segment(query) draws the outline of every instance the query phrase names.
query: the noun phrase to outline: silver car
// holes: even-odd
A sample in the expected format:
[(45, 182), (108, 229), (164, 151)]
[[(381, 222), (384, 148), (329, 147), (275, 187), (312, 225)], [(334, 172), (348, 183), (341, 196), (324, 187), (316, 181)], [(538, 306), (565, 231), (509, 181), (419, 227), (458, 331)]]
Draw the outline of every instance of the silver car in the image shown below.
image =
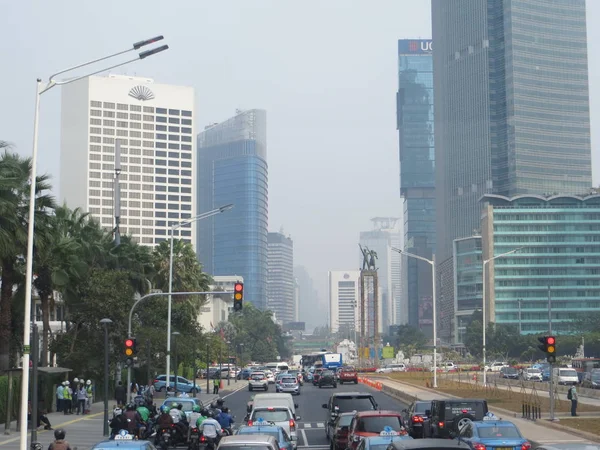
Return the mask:
[(238, 450), (250, 448), (254, 449), (273, 450), (279, 450), (279, 445), (277, 439), (274, 437), (269, 435), (253, 434), (239, 434), (234, 436), (228, 436), (221, 439), (217, 448), (219, 450)]
[(263, 391), (268, 391), (268, 380), (265, 373), (256, 371), (251, 373), (248, 379), (248, 390), (251, 391), (258, 389), (265, 390)]
[(290, 437), (292, 441), (295, 450), (297, 447), (297, 431), (296, 420), (302, 420), (298, 415), (294, 420), (294, 418), (289, 408), (278, 406), (273, 407), (257, 407), (253, 409), (247, 421), (247, 425), (251, 426), (258, 421), (271, 422), (278, 426), (282, 427)]
[(279, 379), (276, 384), (276, 391), (279, 393), (290, 393), (293, 395), (300, 395), (300, 385), (298, 382), (297, 378), (292, 375), (284, 376)]

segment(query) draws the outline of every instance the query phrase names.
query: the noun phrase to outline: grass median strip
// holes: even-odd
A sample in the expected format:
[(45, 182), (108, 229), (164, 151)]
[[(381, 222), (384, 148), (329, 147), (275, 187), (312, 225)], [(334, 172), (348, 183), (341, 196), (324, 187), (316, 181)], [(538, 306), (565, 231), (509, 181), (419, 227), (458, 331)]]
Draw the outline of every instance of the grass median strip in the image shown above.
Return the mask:
[(594, 417), (589, 418), (571, 417), (566, 418), (560, 418), (560, 425), (579, 430), (579, 431), (588, 432), (600, 437), (600, 421)]

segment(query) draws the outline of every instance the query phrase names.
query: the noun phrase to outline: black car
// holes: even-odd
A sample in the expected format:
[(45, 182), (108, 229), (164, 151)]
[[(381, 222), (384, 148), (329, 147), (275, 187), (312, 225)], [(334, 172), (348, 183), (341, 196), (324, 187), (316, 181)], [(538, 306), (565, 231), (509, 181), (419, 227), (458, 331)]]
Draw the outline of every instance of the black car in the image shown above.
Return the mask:
[(429, 417), (430, 431), (429, 436), (433, 438), (451, 438), (459, 433), (463, 425), (469, 421), (481, 421), (488, 412), (488, 408), (487, 401), (483, 399), (447, 399), (445, 400), (433, 400)]
[(433, 439), (411, 440), (401, 439), (403, 440), (397, 440), (392, 442), (388, 445), (386, 450), (470, 450), (471, 448), (466, 442), (444, 439)]
[(428, 434), (423, 432), (426, 430), (428, 432), (429, 420), (426, 413), (431, 411), (431, 401), (415, 401), (408, 407), (410, 408), (402, 410), (404, 424), (408, 431), (410, 436), (414, 438), (421, 438), (428, 437)]
[(373, 397), (370, 393), (362, 392), (346, 392), (342, 393), (336, 393), (331, 396), (328, 402), (323, 404), (322, 407), (328, 410), (326, 422), (326, 432), (327, 436), (331, 436), (332, 432), (331, 431), (335, 421), (339, 414), (356, 411), (373, 411), (378, 409), (378, 406)]
[(519, 377), (519, 372), (516, 368), (512, 367), (505, 367), (500, 370), (501, 378), (510, 379), (518, 379)]
[(318, 380), (317, 384), (320, 389), (324, 386), (331, 386), (335, 388), (337, 388), (337, 378), (334, 371), (328, 370), (324, 370), (321, 374)]

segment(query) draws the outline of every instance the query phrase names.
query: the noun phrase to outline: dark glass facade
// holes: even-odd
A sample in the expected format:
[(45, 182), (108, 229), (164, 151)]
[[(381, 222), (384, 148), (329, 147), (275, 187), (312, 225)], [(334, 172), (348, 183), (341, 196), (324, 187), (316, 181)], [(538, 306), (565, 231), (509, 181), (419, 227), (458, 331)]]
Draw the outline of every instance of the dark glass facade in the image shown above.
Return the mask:
[[(404, 243), (406, 251), (431, 259), (435, 243), (435, 169), (434, 134), (432, 40), (407, 39), (398, 41), (398, 70), (399, 86), (397, 96), (397, 127), (399, 134), (400, 180), (401, 195), (404, 201)], [(413, 326), (429, 330), (432, 317), (425, 317), (422, 311), (430, 311), (425, 306), (431, 302), (431, 269), (428, 264), (411, 258), (406, 258), (403, 263), (407, 266), (405, 279), (408, 316), (402, 321)]]
[(249, 110), (241, 113), (225, 122), (211, 127), (198, 135), (198, 170), (199, 178), (197, 182), (198, 212), (205, 212), (233, 202), (234, 209), (208, 219), (197, 222), (198, 247), (197, 252), (206, 272), (216, 276), (223, 275), (241, 275), (244, 279), (245, 299), (261, 309), (266, 309), (267, 299), (268, 169), (266, 159), (266, 113), (260, 110)]

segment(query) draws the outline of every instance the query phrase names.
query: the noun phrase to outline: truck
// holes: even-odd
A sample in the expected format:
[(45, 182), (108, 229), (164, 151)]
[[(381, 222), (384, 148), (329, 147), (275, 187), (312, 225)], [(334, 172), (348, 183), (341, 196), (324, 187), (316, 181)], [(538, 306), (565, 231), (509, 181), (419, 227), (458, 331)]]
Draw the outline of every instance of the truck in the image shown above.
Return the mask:
[(325, 353), (321, 355), (322, 367), (326, 369), (335, 369), (339, 368), (343, 366), (343, 359), (341, 353)]

